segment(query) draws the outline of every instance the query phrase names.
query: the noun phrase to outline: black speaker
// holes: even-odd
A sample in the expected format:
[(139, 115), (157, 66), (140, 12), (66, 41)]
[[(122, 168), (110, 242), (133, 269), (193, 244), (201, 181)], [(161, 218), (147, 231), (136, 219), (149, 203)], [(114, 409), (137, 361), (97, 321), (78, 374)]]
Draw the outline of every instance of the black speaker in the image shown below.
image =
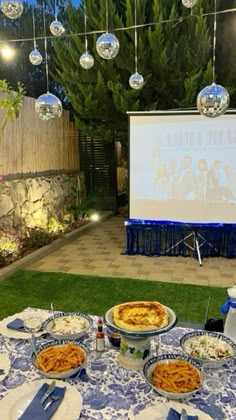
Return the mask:
[(221, 334), (224, 330), (224, 324), (223, 319), (215, 318), (209, 318), (211, 319), (207, 319), (206, 324), (205, 322), (204, 330), (217, 332), (221, 332)]

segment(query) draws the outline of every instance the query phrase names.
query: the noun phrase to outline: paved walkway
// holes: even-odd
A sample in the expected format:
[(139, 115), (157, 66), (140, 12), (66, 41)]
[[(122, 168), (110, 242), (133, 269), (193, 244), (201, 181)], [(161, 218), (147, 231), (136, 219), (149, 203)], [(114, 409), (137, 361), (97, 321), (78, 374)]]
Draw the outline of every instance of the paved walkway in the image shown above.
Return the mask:
[(203, 267), (199, 266), (197, 259), (186, 257), (160, 257), (132, 256), (120, 255), (125, 247), (125, 236), (124, 219), (121, 217), (113, 217), (98, 225), (95, 229), (86, 232), (81, 236), (27, 267), (29, 269), (43, 271), (55, 271), (78, 274), (107, 276), (114, 277), (124, 277), (158, 281), (182, 283), (189, 283), (201, 285), (229, 287), (236, 284), (236, 259), (214, 258), (209, 258), (203, 259)]

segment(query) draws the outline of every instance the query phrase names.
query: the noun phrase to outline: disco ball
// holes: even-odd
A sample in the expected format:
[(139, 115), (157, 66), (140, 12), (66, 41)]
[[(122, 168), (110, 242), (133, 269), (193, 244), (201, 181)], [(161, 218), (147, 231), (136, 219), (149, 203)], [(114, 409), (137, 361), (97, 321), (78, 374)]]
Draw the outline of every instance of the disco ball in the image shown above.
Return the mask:
[(11, 19), (16, 19), (20, 17), (23, 11), (23, 3), (19, 0), (12, 0), (8, 1), (2, 1), (1, 4), (1, 10), (5, 16), (6, 16)]
[(37, 98), (35, 105), (35, 110), (41, 120), (47, 121), (51, 119), (59, 118), (61, 116), (62, 112), (62, 104), (59, 98), (58, 98), (54, 95), (48, 92), (48, 93), (42, 95)]
[(198, 0), (182, 0), (182, 3), (185, 7), (190, 8), (191, 8), (196, 5), (196, 4)]
[(96, 49), (100, 57), (101, 57), (108, 60), (111, 59), (115, 58), (119, 51), (119, 41), (114, 34), (108, 33), (103, 33), (97, 40), (96, 45)]
[(29, 55), (29, 60), (31, 63), (31, 64), (35, 65), (39, 65), (41, 64), (43, 59), (41, 53), (36, 49), (35, 49), (31, 51)]
[(87, 52), (83, 54), (80, 57), (80, 66), (85, 69), (89, 69), (93, 67), (94, 63), (94, 59), (92, 55)]
[(226, 89), (220, 85), (214, 84), (207, 86), (198, 94), (197, 101), (197, 108), (201, 114), (207, 117), (214, 118), (221, 115), (225, 113), (229, 105), (230, 99), (229, 95)]
[(57, 36), (61, 36), (65, 31), (65, 30), (61, 22), (56, 19), (56, 20), (53, 21), (50, 25), (50, 32), (53, 34), (51, 35)]
[(132, 74), (129, 79), (129, 84), (132, 89), (136, 89), (137, 90), (142, 88), (144, 83), (144, 80), (142, 75), (137, 72), (133, 74)]

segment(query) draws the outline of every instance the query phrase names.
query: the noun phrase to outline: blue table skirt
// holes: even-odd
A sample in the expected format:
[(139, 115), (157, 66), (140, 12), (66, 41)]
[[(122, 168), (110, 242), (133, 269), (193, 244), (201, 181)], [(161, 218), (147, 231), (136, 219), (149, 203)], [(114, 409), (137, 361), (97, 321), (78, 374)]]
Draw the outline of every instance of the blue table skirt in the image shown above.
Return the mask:
[(201, 256), (206, 257), (220, 256), (224, 257), (233, 258), (236, 256), (236, 225), (224, 225), (216, 226), (198, 225), (196, 226), (184, 224), (162, 224), (140, 223), (128, 223), (126, 227), (126, 248), (124, 253), (127, 255), (135, 255), (137, 254), (149, 256), (161, 256), (165, 255), (178, 256), (191, 256), (196, 253), (195, 238), (198, 240)]

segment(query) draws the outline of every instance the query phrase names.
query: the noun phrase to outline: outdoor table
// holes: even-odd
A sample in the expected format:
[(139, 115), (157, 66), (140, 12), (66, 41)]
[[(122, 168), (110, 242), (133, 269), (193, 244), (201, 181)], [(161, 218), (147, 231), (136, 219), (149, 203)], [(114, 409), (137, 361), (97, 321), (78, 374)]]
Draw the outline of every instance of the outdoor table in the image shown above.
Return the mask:
[[(154, 391), (146, 381), (141, 371), (133, 371), (122, 368), (117, 361), (118, 350), (111, 345), (106, 336), (106, 354), (109, 359), (111, 368), (110, 375), (102, 386), (102, 390), (108, 397), (107, 407), (98, 411), (91, 406), (91, 394), (95, 386), (86, 373), (86, 369), (82, 369), (75, 377), (69, 379), (68, 382), (76, 387), (82, 395), (83, 401), (83, 406), (79, 419), (96, 420), (125, 420), (131, 420), (133, 416), (149, 406), (162, 402), (171, 402)], [(0, 400), (12, 389), (28, 382), (43, 378), (32, 364), (29, 348), (26, 344), (28, 339), (22, 339), (8, 338), (0, 334), (0, 353), (7, 350), (11, 365), (9, 373), (2, 382), (0, 378)], [(217, 394), (216, 399), (216, 404), (222, 408), (225, 414), (225, 419), (232, 420), (236, 420), (236, 360), (232, 359), (224, 365), (227, 372), (227, 383), (224, 391)], [(152, 342), (153, 347), (155, 347), (155, 342), (159, 340), (159, 353), (182, 353), (180, 346), (180, 340), (183, 335), (192, 330), (188, 328), (175, 327), (170, 331), (161, 335), (156, 337)], [(204, 389), (198, 392), (189, 400), (184, 402), (209, 413), (208, 392)], [(96, 326), (97, 316), (92, 316), (94, 321), (92, 329), (82, 340), (91, 350), (95, 350), (95, 342)], [(50, 337), (44, 335), (36, 339), (41, 343), (49, 340)], [(37, 312), (40, 314), (41, 310), (27, 307), (27, 311)]]

